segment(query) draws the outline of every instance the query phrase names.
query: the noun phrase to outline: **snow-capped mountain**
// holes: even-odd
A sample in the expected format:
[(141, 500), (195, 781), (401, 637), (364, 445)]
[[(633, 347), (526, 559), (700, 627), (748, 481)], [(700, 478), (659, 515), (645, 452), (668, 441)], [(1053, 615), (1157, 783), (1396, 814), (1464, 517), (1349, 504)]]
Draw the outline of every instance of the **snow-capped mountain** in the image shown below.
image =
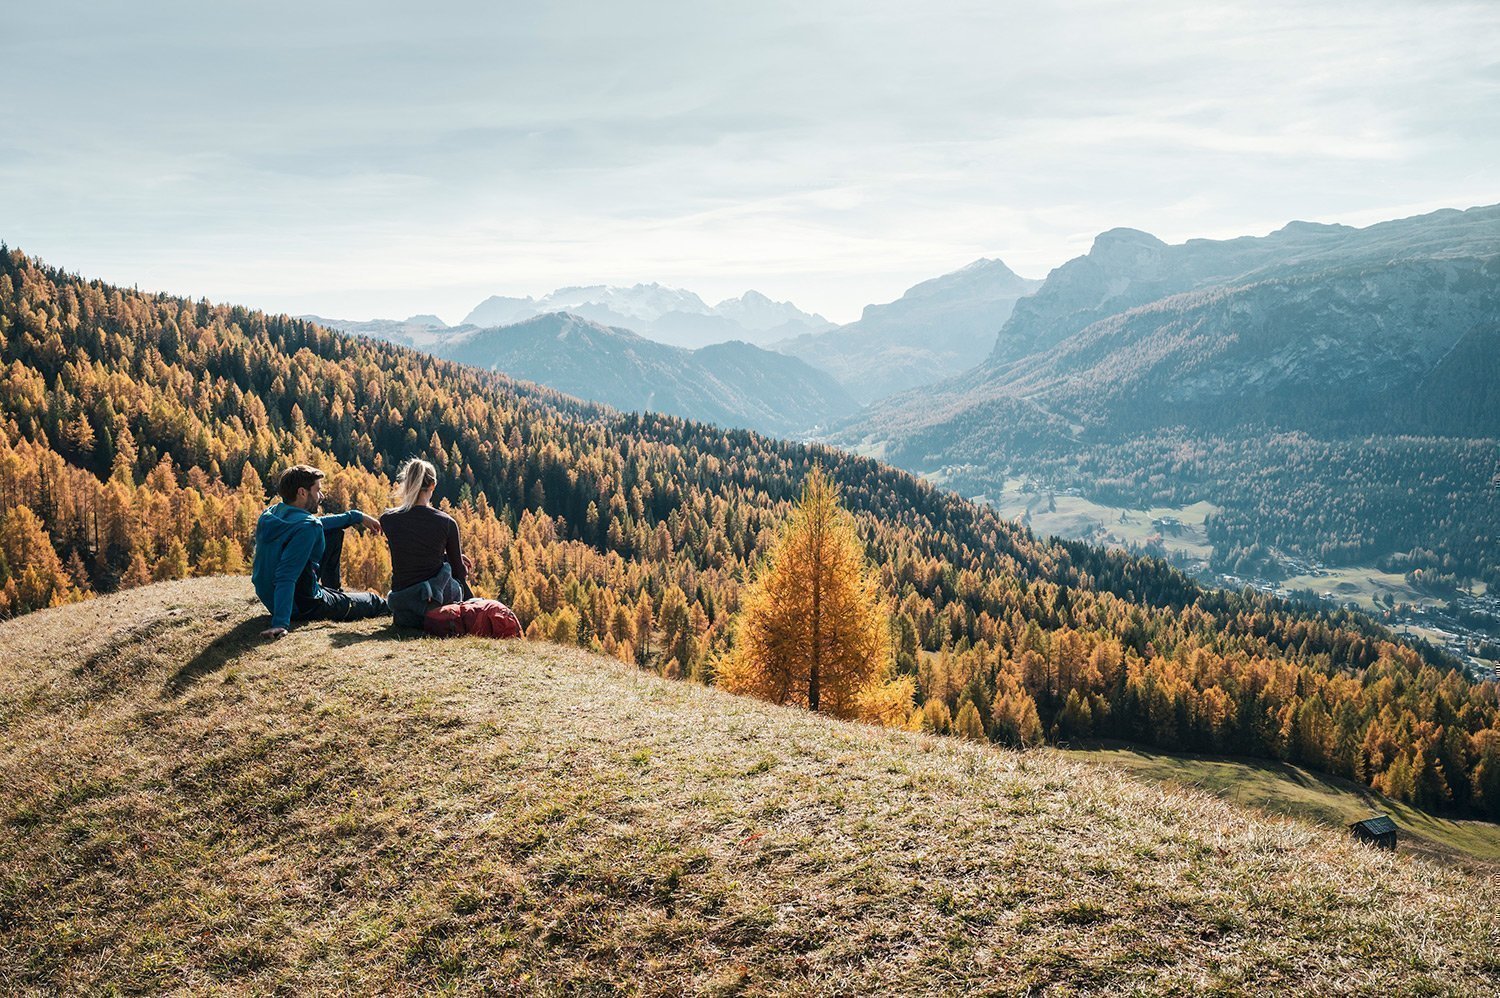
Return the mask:
[(789, 302), (776, 302), (754, 290), (738, 298), (728, 299), (711, 309), (696, 293), (655, 283), (622, 287), (599, 285), (563, 287), (539, 298), (491, 296), (471, 311), (462, 324), (485, 328), (512, 324), (539, 315), (564, 311), (609, 326), (628, 329), (660, 342), (692, 348), (736, 339), (761, 344), (834, 327), (820, 316), (801, 311)]

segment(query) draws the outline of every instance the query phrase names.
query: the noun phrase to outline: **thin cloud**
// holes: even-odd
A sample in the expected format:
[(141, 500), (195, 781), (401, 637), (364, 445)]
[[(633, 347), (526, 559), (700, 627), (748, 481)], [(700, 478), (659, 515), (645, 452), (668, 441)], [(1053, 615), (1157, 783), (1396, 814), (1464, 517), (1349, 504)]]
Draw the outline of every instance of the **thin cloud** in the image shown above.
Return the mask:
[(1144, 228), (1170, 240), (1268, 231), (1293, 218), (1374, 221), (1424, 207), (1500, 201), (1500, 67), (1492, 52), (1500, 21), (1495, 5), (1398, 2), (1335, 4), (1095, 2), (1032, 6), (958, 2), (776, 2), (738, 8), (699, 4), (236, 4), (29, 5), (11, 13), (0, 46), (14, 94), (0, 109), (0, 238), (70, 268), (120, 281), (271, 307), (359, 318), (433, 311), (455, 320), (487, 293), (542, 293), (562, 284), (662, 280), (719, 300), (752, 287), (839, 320), (979, 256), (998, 256), (1027, 276), (1041, 276), (1117, 224)]

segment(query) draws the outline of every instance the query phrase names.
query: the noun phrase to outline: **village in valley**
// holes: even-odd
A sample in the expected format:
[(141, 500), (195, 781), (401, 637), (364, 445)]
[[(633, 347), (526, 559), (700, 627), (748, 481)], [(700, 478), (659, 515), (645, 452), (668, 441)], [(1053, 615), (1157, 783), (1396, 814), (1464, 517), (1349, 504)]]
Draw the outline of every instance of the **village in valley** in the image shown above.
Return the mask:
[[(1421, 590), (1402, 574), (1383, 571), (1374, 566), (1328, 566), (1314, 559), (1274, 548), (1250, 570), (1237, 574), (1217, 569), (1204, 523), (1218, 508), (1204, 501), (1181, 508), (1134, 509), (1104, 505), (1087, 499), (1077, 487), (1049, 488), (1031, 480), (1009, 478), (998, 495), (980, 494), (969, 498), (1026, 525), (1038, 536), (1054, 535), (1162, 558), (1203, 585), (1238, 591), (1249, 589), (1281, 599), (1363, 611), (1406, 638), (1439, 647), (1460, 660), (1475, 679), (1500, 678), (1500, 593), (1489, 591), (1482, 583), (1445, 593)], [(962, 469), (953, 468), (924, 476), (938, 485), (953, 480)]]

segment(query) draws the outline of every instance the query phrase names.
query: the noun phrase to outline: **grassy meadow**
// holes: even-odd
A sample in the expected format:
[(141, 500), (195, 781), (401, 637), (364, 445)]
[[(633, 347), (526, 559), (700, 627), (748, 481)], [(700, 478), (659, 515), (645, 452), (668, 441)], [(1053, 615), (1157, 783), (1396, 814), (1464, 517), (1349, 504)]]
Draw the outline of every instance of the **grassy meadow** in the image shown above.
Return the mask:
[(1467, 867), (1481, 873), (1500, 874), (1500, 825), (1478, 820), (1457, 819), (1429, 813), (1354, 782), (1289, 764), (1260, 759), (1176, 754), (1141, 746), (1104, 742), (1092, 746), (1050, 750), (1074, 760), (1111, 765), (1139, 778), (1205, 790), (1232, 801), (1271, 814), (1303, 818), (1344, 830), (1351, 822), (1382, 813), (1390, 815), (1400, 828), (1399, 849), (1419, 854), (1436, 861)]
[(1311, 820), (1266, 815), (1198, 789), (1166, 786), (1055, 751), (1022, 752), (835, 721), (641, 673), (614, 660), (550, 644), (398, 637), (380, 622), (304, 625), (274, 644), (256, 637), (266, 619), (242, 576), (169, 582), (0, 623), (0, 994), (74, 993), (871, 994), (1481, 993), (1500, 975), (1500, 882), (1407, 853), (1381, 854)]

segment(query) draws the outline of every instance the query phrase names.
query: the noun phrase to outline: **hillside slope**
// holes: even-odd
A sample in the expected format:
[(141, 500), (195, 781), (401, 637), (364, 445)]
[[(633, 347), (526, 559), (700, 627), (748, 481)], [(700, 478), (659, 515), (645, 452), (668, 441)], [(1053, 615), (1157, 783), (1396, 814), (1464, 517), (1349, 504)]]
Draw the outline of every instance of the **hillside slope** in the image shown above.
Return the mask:
[(101, 990), (357, 991), (442, 987), (457, 992), (985, 993), (1037, 990), (1288, 990), (1340, 994), (1386, 989), (1477, 994), (1497, 972), (1497, 887), (1401, 854), (1378, 854), (1312, 825), (1262, 817), (1197, 792), (1156, 789), (1101, 767), (846, 724), (645, 675), (614, 661), (551, 645), (396, 639), (381, 624), (304, 626), (274, 645), (255, 638), (264, 621), (241, 576), (160, 584), (0, 624), (0, 992)]
[(1456, 865), (1488, 877), (1500, 872), (1500, 825), (1490, 822), (1459, 819), (1418, 809), (1355, 782), (1282, 762), (1244, 757), (1171, 753), (1121, 742), (1097, 742), (1055, 749), (1060, 752), (1094, 762), (1121, 767), (1135, 777), (1207, 790), (1229, 800), (1273, 813), (1311, 820), (1340, 830), (1373, 814), (1387, 814), (1400, 826), (1401, 852), (1414, 853), (1448, 866)]

